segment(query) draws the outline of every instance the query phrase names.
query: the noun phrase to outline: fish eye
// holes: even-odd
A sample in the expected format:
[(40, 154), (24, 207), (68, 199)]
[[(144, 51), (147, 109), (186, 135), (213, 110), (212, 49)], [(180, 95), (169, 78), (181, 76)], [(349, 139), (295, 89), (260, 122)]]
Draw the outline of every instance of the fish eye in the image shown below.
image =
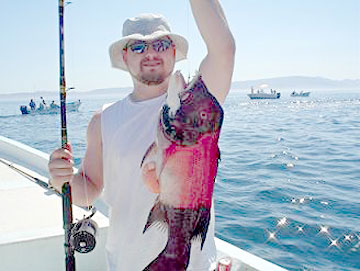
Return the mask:
[(200, 111), (200, 115), (201, 119), (206, 119), (207, 117), (207, 116), (206, 112), (202, 111), (201, 113)]

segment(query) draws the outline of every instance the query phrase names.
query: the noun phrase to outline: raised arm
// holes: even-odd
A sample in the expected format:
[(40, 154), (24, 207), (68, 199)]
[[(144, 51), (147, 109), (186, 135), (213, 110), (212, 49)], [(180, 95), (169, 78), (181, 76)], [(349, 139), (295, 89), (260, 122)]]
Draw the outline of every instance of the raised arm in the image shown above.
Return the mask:
[(218, 0), (190, 0), (192, 11), (201, 35), (207, 47), (207, 54), (200, 66), (199, 70), (210, 92), (217, 98), (219, 102), (223, 104), (230, 89), (234, 65), (235, 49), (235, 41), (227, 23), (224, 12)]

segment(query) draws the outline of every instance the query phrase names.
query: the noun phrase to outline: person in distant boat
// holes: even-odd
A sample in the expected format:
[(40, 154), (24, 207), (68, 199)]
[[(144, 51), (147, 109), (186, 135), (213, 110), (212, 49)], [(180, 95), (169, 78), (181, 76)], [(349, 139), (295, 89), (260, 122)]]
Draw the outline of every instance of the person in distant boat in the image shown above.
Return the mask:
[(50, 105), (50, 108), (55, 109), (59, 108), (59, 105), (55, 104), (55, 102), (53, 99)]
[(42, 103), (44, 107), (46, 107), (46, 103), (43, 97), (41, 95), (40, 100), (41, 98), (41, 103)]
[[(133, 91), (125, 98), (113, 104), (106, 105), (92, 117), (87, 129), (87, 146), (81, 167), (77, 173), (73, 173), (74, 159), (70, 143), (66, 149), (56, 149), (51, 154), (48, 166), (51, 178), (49, 184), (60, 192), (64, 182), (69, 182), (72, 189), (72, 198), (75, 205), (88, 206), (101, 196), (110, 208), (110, 222), (106, 250), (109, 271), (124, 270), (141, 271), (162, 251), (167, 240), (167, 233), (153, 226), (143, 235), (144, 226), (156, 197), (157, 174), (154, 163), (145, 164), (141, 172), (140, 163), (147, 149), (155, 139), (159, 110), (165, 100), (170, 77), (174, 70), (175, 62), (185, 59), (188, 51), (188, 44), (185, 38), (172, 32), (166, 19), (162, 15), (142, 14), (125, 21), (123, 25), (123, 37), (111, 45), (109, 50), (112, 66), (129, 73), (133, 81)], [(235, 49), (235, 42), (230, 30), (219, 0), (189, 0), (194, 17), (200, 33), (206, 45), (207, 52), (198, 70), (209, 91), (223, 105), (230, 88), (234, 65)], [(211, 217), (204, 247), (191, 252), (188, 270), (209, 271), (211, 262), (215, 261), (216, 251), (214, 237), (214, 216)]]
[(36, 104), (33, 99), (31, 99), (29, 105), (31, 109), (31, 110), (35, 110), (36, 106)]
[(44, 110), (45, 107), (43, 102), (40, 102), (39, 104), (39, 108), (37, 109), (41, 110)]

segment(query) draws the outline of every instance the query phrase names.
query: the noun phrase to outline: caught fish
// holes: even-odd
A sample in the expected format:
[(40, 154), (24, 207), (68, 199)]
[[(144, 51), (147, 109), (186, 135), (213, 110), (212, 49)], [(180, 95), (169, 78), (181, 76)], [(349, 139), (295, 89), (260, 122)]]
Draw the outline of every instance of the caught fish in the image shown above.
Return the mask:
[(155, 203), (149, 214), (147, 222), (144, 228), (144, 234), (151, 225), (159, 225), (166, 226), (168, 230), (168, 240), (164, 249), (144, 270), (152, 271), (173, 270), (186, 270), (189, 263), (192, 240), (199, 239), (202, 249), (205, 241), (210, 219), (210, 213), (214, 183), (217, 171), (220, 154), (218, 143), (219, 135), (223, 120), (223, 110), (214, 96), (210, 93), (199, 75), (195, 77), (185, 89), (183, 76), (177, 71), (170, 79), (167, 97), (166, 101), (160, 112), (156, 141), (150, 146), (143, 159), (141, 167), (149, 161), (155, 161), (160, 191)]

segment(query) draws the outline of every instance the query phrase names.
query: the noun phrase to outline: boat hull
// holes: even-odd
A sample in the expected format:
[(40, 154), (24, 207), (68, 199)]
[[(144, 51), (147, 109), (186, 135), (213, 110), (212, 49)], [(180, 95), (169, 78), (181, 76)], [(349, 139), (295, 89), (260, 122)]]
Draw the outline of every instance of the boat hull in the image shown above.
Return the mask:
[(250, 94), (246, 94), (248, 95), (250, 99), (279, 99), (281, 95), (280, 93), (268, 94), (270, 93), (252, 93)]
[(291, 95), (289, 96), (294, 97), (309, 97), (310, 93), (311, 92), (303, 92), (299, 93), (291, 93)]

